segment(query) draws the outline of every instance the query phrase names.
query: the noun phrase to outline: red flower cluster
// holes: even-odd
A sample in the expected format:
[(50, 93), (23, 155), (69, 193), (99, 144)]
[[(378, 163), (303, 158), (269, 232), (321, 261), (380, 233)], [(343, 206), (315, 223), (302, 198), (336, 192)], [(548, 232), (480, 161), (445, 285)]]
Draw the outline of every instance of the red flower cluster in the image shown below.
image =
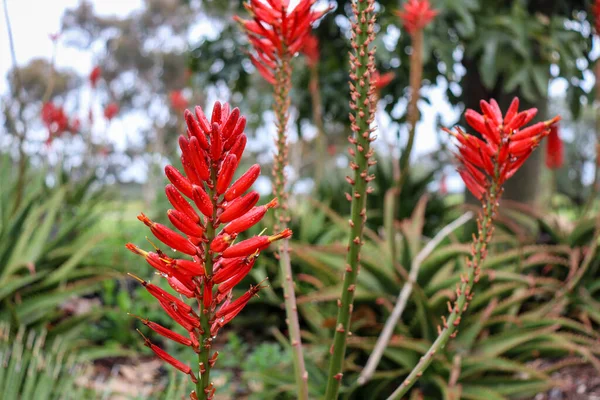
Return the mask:
[(309, 34), (304, 41), (303, 46), (301, 50), (306, 57), (308, 66), (312, 68), (318, 64), (320, 57), (319, 45), (319, 41), (317, 37), (311, 34)]
[(247, 32), (250, 43), (256, 51), (256, 55), (250, 55), (251, 61), (266, 80), (270, 83), (275, 84), (274, 71), (278, 64), (284, 56), (292, 56), (301, 50), (309, 36), (312, 24), (324, 16), (330, 10), (314, 11), (310, 10), (317, 0), (300, 0), (293, 10), (289, 10), (289, 0), (250, 0), (243, 5), (251, 14), (252, 20), (245, 20), (237, 16), (235, 18)]
[(405, 28), (411, 35), (421, 30), (429, 24), (434, 18), (438, 14), (438, 10), (433, 10), (428, 0), (409, 0), (405, 3), (402, 11), (397, 11), (396, 15), (402, 19)]
[(95, 66), (90, 73), (89, 78), (90, 83), (93, 89), (94, 88), (95, 88), (101, 76), (102, 72), (101, 68), (99, 66)]
[(514, 98), (504, 117), (495, 99), (491, 99), (489, 103), (483, 100), (479, 103), (483, 114), (470, 109), (466, 111), (465, 116), (466, 122), (481, 135), (482, 139), (464, 132), (458, 126), (455, 132), (444, 129), (458, 140), (459, 153), (456, 157), (461, 164), (458, 171), (470, 192), (476, 197), (481, 200), (492, 185), (501, 186), (504, 182), (515, 174), (539, 144), (542, 138), (550, 134), (550, 127), (560, 120), (560, 116), (525, 127), (537, 114), (537, 109), (533, 108), (519, 112), (519, 98)]
[(172, 90), (169, 95), (171, 106), (174, 110), (181, 111), (185, 110), (188, 105), (188, 101), (187, 100), (183, 95), (182, 91), (180, 90)]
[(379, 91), (387, 86), (392, 82), (395, 77), (395, 73), (390, 71), (382, 75), (377, 71), (375, 71), (371, 79), (374, 87), (377, 91)]
[(555, 124), (550, 127), (550, 131), (548, 137), (546, 149), (546, 159), (545, 159), (547, 168), (552, 169), (558, 169), (562, 167), (564, 162), (563, 151), (563, 143), (558, 133), (558, 126), (559, 125)]
[(116, 102), (112, 102), (105, 106), (104, 110), (104, 114), (105, 118), (109, 121), (111, 120), (118, 114), (119, 110), (119, 106)]
[(80, 122), (78, 118), (75, 118), (70, 121), (62, 106), (57, 106), (51, 102), (47, 102), (42, 106), (41, 115), (42, 121), (48, 130), (49, 135), (46, 143), (50, 143), (54, 137), (59, 137), (66, 132), (77, 132), (80, 128)]
[[(180, 136), (179, 143), (184, 174), (170, 164), (164, 170), (170, 184), (165, 187), (166, 196), (173, 207), (167, 213), (169, 220), (180, 233), (141, 214), (137, 218), (148, 226), (155, 237), (170, 248), (190, 258), (173, 258), (157, 248), (152, 252), (147, 252), (130, 243), (126, 247), (136, 254), (143, 256), (149, 265), (165, 278), (173, 290), (185, 298), (195, 298), (200, 309), (198, 313), (185, 301), (152, 284), (137, 278), (158, 301), (166, 313), (188, 333), (186, 337), (147, 320), (141, 321), (156, 333), (189, 347), (198, 353), (211, 350), (203, 340), (214, 337), (222, 327), (234, 318), (260, 289), (260, 285), (251, 287), (244, 295), (232, 302), (232, 289), (246, 277), (252, 268), (258, 255), (274, 241), (292, 236), (289, 228), (273, 236), (258, 236), (233, 244), (238, 235), (259, 222), (269, 209), (277, 206), (277, 198), (263, 206), (256, 206), (260, 196), (256, 191), (248, 191), (260, 174), (260, 168), (256, 163), (234, 182), (233, 178), (247, 141), (244, 131), (246, 120), (237, 108), (230, 110), (229, 105), (216, 102), (209, 121), (200, 107), (195, 107), (195, 116), (187, 109), (184, 114), (188, 130), (187, 137)], [(190, 376), (195, 382), (197, 378), (188, 366), (176, 360), (152, 344), (145, 338), (146, 343), (159, 357)]]

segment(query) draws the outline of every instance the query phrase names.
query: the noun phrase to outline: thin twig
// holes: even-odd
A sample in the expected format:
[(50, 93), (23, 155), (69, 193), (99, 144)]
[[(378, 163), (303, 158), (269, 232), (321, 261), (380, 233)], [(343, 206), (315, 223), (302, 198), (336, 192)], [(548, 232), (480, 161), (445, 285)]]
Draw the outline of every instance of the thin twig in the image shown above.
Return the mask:
[(22, 127), (20, 131), (16, 123), (15, 126), (15, 132), (18, 139), (19, 162), (17, 184), (17, 188), (13, 212), (16, 212), (23, 196), (25, 176), (27, 164), (26, 154), (24, 149), (24, 145), (27, 129), (27, 124), (23, 114), (25, 104), (21, 97), (22, 81), (17, 62), (16, 54), (10, 19), (8, 12), (7, 0), (3, 0), (3, 5), (4, 11), (10, 50), (12, 60), (15, 83), (15, 97), (19, 106), (18, 117)]
[(383, 329), (369, 358), (365, 367), (361, 373), (357, 381), (359, 385), (363, 385), (370, 380), (377, 367), (385, 349), (387, 346), (392, 335), (393, 331), (405, 308), (417, 278), (421, 266), (424, 261), (443, 240), (455, 230), (473, 217), (473, 213), (468, 211), (442, 229), (438, 233), (416, 256), (412, 262), (408, 280), (402, 288), (400, 292), (395, 306)]

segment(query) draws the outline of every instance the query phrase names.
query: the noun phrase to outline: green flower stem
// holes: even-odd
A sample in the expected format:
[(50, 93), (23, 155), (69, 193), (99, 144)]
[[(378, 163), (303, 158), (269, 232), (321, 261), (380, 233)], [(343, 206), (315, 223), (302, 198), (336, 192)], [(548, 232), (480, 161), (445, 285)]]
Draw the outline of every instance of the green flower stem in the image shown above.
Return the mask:
[[(290, 57), (286, 55), (281, 60), (275, 73), (276, 83), (274, 91), (274, 109), (276, 116), (277, 135), (276, 142), (277, 153), (275, 157), (273, 169), (274, 181), (274, 193), (281, 205), (275, 209), (275, 216), (277, 223), (276, 230), (282, 230), (286, 228), (290, 218), (287, 211), (287, 202), (288, 194), (285, 189), (286, 182), (285, 167), (288, 163), (288, 148), (286, 131), (289, 116), (288, 111), (290, 106), (291, 72)], [(308, 375), (306, 370), (302, 346), (296, 298), (289, 251), (289, 242), (286, 238), (280, 242), (278, 255), (283, 288), (289, 339), (292, 346), (292, 352), (295, 378), (297, 387), (297, 399), (308, 400)]]
[(472, 296), (472, 288), (474, 284), (478, 279), (480, 266), (486, 255), (487, 251), (487, 247), (493, 231), (493, 217), (496, 211), (500, 190), (496, 184), (493, 184), (486, 198), (483, 209), (478, 218), (478, 236), (474, 239), (471, 259), (467, 261), (468, 270), (466, 276), (461, 279), (462, 282), (457, 292), (457, 298), (450, 314), (447, 319), (443, 319), (444, 323), (438, 337), (429, 349), (413, 369), (404, 381), (388, 398), (388, 400), (394, 400), (402, 398), (422, 375), (432, 362), (434, 357), (439, 351), (443, 350), (450, 338), (456, 337), (456, 330), (461, 320), (461, 316), (468, 306)]
[(375, 98), (371, 85), (370, 78), (374, 70), (374, 50), (369, 50), (369, 45), (373, 39), (373, 25), (375, 20), (372, 0), (355, 0), (352, 4), (355, 20), (352, 26), (352, 45), (350, 83), (351, 91), (351, 100), (350, 105), (352, 110), (351, 123), (353, 134), (349, 141), (355, 145), (351, 152), (353, 159), (351, 166), (354, 171), (354, 178), (348, 178), (349, 183), (353, 185), (352, 194), (347, 196), (351, 202), (351, 216), (347, 258), (341, 296), (338, 300), (338, 313), (329, 367), (329, 371), (325, 399), (330, 400), (337, 399), (342, 377), (343, 363), (346, 347), (346, 342), (349, 331), (359, 265), (359, 257), (366, 214), (366, 199), (368, 182), (373, 178), (368, 175), (368, 169), (371, 163), (369, 159), (372, 154), (370, 149), (371, 133), (370, 125), (374, 118)]
[[(199, 301), (201, 327), (203, 332), (200, 336), (200, 353), (198, 354), (199, 368), (200, 370), (204, 369), (204, 373), (199, 372), (199, 378), (196, 384), (196, 393), (198, 400), (204, 400), (208, 399), (208, 394), (204, 391), (209, 389), (210, 385), (210, 367), (209, 354), (212, 347), (211, 328), (209, 320), (209, 310), (205, 310), (203, 301)], [(216, 193), (215, 186), (217, 179), (217, 167), (211, 163), (211, 180), (214, 184), (213, 187), (209, 187), (209, 194), (212, 200), (213, 208), (213, 212), (212, 219), (207, 221), (206, 226), (206, 236), (207, 240), (205, 244), (204, 253), (206, 257), (205, 262), (206, 277), (211, 277), (213, 272), (213, 255), (210, 246), (215, 237), (215, 228), (214, 224), (217, 220), (217, 204), (218, 196)], [(202, 286), (202, 296), (204, 292), (204, 283)]]

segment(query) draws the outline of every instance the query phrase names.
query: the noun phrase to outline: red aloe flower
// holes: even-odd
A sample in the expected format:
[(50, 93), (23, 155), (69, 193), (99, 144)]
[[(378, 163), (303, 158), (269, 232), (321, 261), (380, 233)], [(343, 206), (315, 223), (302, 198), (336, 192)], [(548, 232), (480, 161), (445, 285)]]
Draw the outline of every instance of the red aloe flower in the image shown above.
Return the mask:
[(118, 114), (119, 110), (119, 105), (115, 102), (110, 102), (104, 109), (104, 114), (105, 118), (109, 121), (111, 120)]
[(458, 140), (459, 153), (457, 158), (461, 164), (458, 171), (470, 192), (481, 201), (493, 185), (495, 191), (499, 192), (503, 183), (515, 174), (539, 144), (542, 139), (550, 133), (550, 127), (560, 121), (560, 116), (525, 127), (537, 114), (537, 109), (533, 108), (524, 111), (518, 112), (519, 98), (514, 98), (504, 117), (495, 99), (491, 99), (489, 103), (483, 100), (480, 104), (483, 115), (469, 108), (464, 115), (467, 123), (481, 135), (482, 139), (464, 132), (458, 126), (455, 131), (444, 129)]
[(438, 14), (438, 10), (433, 10), (428, 0), (408, 0), (404, 5), (403, 10), (395, 12), (402, 20), (405, 28), (411, 35), (421, 30), (429, 24), (434, 18)]
[(313, 12), (312, 7), (317, 0), (300, 0), (294, 8), (290, 10), (289, 0), (250, 0), (243, 5), (251, 13), (252, 19), (245, 20), (236, 15), (235, 18), (243, 27), (248, 34), (248, 38), (256, 53), (255, 55), (250, 55), (251, 60), (265, 80), (275, 85), (274, 71), (279, 62), (284, 58), (292, 57), (305, 46), (313, 24), (328, 12), (329, 8)]
[[(190, 347), (201, 356), (198, 374), (154, 345), (145, 337), (145, 343), (160, 358), (191, 377), (197, 383), (197, 389), (192, 398), (209, 399), (215, 391), (207, 377), (216, 360), (216, 353), (209, 359), (213, 337), (244, 308), (247, 303), (263, 286), (255, 286), (231, 303), (232, 291), (250, 272), (259, 253), (274, 241), (291, 237), (289, 228), (276, 235), (253, 237), (235, 244), (237, 235), (260, 221), (269, 209), (278, 205), (275, 199), (263, 206), (255, 206), (259, 199), (258, 193), (253, 191), (246, 193), (260, 174), (260, 166), (254, 165), (238, 178), (234, 179), (246, 141), (244, 133), (245, 121), (239, 110), (217, 102), (209, 118), (199, 106), (195, 110), (196, 118), (189, 110), (184, 113), (187, 129), (187, 137), (181, 135), (179, 142), (183, 172), (170, 165), (165, 168), (165, 174), (170, 182), (165, 188), (166, 195), (173, 208), (166, 212), (174, 229), (153, 221), (141, 212), (137, 218), (148, 226), (157, 239), (182, 255), (175, 259), (156, 247), (154, 252), (147, 252), (129, 243), (125, 247), (139, 255), (164, 278), (177, 296), (156, 285), (134, 276), (159, 303), (161, 307), (188, 335), (182, 335), (143, 318), (139, 319), (153, 331), (180, 344)], [(193, 306), (183, 299), (195, 299)]]
[(390, 71), (384, 74), (381, 74), (377, 71), (375, 71), (372, 76), (372, 83), (376, 90), (377, 91), (379, 91), (387, 86), (392, 82), (395, 77), (395, 73)]
[(320, 57), (319, 45), (319, 41), (317, 37), (310, 33), (306, 38), (303, 46), (301, 49), (302, 53), (306, 56), (308, 66), (312, 68), (318, 64)]
[(546, 166), (550, 169), (558, 169), (562, 167), (564, 162), (563, 155), (563, 143), (558, 133), (558, 124), (553, 124), (550, 128), (546, 149)]
[(69, 119), (62, 106), (57, 106), (52, 102), (48, 102), (43, 105), (41, 112), (41, 118), (48, 131), (47, 144), (51, 143), (54, 138), (62, 136), (66, 132), (75, 132), (79, 129), (78, 120), (74, 119), (70, 124)]
[(91, 71), (89, 75), (89, 80), (92, 87), (93, 88), (95, 88), (101, 76), (102, 72), (100, 66), (95, 66)]
[(182, 91), (180, 90), (173, 90), (175, 91), (171, 91), (169, 95), (171, 106), (174, 110), (181, 111), (185, 110), (188, 105), (188, 101), (187, 100), (183, 95)]

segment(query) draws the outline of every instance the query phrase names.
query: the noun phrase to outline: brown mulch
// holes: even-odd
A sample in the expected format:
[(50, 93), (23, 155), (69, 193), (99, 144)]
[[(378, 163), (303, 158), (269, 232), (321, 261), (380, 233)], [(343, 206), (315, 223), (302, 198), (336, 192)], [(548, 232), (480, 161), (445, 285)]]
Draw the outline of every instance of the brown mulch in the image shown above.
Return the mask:
[(560, 386), (545, 393), (538, 394), (533, 400), (600, 400), (600, 374), (592, 365), (577, 365), (563, 368), (552, 374), (552, 378), (561, 383)]

